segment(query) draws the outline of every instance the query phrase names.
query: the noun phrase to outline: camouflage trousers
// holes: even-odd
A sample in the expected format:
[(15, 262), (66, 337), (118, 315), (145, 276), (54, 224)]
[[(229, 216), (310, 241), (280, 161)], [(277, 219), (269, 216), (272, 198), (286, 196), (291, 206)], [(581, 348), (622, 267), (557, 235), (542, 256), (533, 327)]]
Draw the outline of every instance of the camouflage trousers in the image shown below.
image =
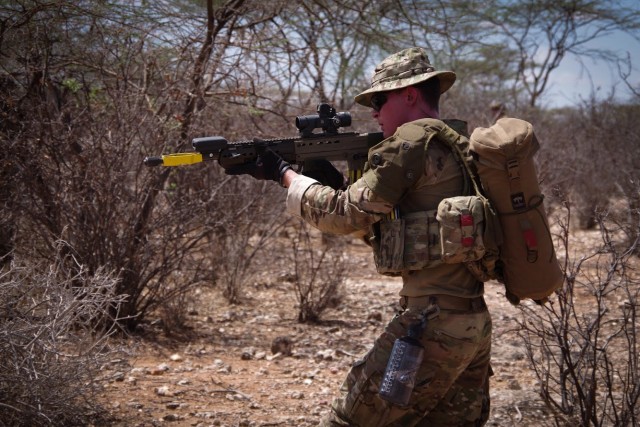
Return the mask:
[(380, 398), (378, 394), (379, 386), (395, 340), (407, 335), (409, 326), (421, 320), (424, 309), (417, 307), (409, 307), (395, 316), (375, 342), (373, 348), (360, 360), (354, 363), (341, 389), (341, 396), (334, 401), (330, 412), (320, 425), (324, 427), (335, 426), (359, 426), (363, 427), (384, 426), (483, 426), (489, 417), (489, 391), (491, 332), (491, 319), (486, 307), (474, 312), (463, 312), (451, 310), (441, 310), (438, 316), (428, 321), (420, 342), (424, 347), (424, 357), (409, 404), (405, 407), (394, 405)]

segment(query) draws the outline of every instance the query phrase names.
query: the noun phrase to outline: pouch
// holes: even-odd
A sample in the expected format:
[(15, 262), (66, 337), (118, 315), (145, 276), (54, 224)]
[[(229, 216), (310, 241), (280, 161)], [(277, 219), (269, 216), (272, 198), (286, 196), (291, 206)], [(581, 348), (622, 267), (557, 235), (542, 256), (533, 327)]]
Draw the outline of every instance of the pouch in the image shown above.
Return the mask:
[(485, 253), (485, 248), (483, 236), (485, 222), (484, 215), (484, 203), (482, 198), (477, 196), (460, 196), (443, 199), (439, 204), (436, 217), (440, 226), (440, 243), (442, 254), (442, 261), (449, 264), (468, 262), (481, 260)]
[(374, 255), (374, 259), (378, 273), (385, 274), (389, 274), (398, 273), (405, 269), (403, 260), (404, 248), (404, 233), (405, 223), (403, 218), (385, 219), (379, 223), (379, 236), (375, 246)]
[(423, 211), (406, 214), (404, 217), (405, 224), (404, 247), (404, 266), (406, 270), (420, 270), (424, 268), (431, 267), (440, 260), (441, 256), (439, 237), (439, 228), (435, 210)]

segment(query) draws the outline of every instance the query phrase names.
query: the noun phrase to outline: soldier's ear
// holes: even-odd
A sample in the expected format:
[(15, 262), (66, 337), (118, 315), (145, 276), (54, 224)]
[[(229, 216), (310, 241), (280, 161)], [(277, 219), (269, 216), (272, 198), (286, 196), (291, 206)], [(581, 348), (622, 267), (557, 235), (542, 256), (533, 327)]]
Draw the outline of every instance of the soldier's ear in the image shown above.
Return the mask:
[(408, 86), (410, 87), (405, 88), (405, 93), (403, 94), (404, 98), (408, 105), (412, 105), (416, 103), (418, 101), (419, 97), (419, 93), (418, 89), (412, 86)]

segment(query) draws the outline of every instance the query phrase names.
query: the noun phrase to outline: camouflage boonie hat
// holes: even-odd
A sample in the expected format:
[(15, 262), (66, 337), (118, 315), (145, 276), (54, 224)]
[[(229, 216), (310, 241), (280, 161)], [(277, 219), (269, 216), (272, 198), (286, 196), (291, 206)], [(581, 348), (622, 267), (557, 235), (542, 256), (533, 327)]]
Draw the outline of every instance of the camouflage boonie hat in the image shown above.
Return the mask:
[(370, 102), (371, 98), (374, 93), (394, 90), (414, 85), (436, 77), (440, 80), (440, 90), (442, 94), (451, 87), (456, 79), (456, 74), (451, 71), (436, 71), (434, 67), (430, 63), (428, 56), (425, 50), (421, 48), (414, 47), (403, 50), (388, 57), (377, 65), (372, 79), (371, 88), (366, 90), (355, 97), (356, 102), (367, 107), (372, 107)]

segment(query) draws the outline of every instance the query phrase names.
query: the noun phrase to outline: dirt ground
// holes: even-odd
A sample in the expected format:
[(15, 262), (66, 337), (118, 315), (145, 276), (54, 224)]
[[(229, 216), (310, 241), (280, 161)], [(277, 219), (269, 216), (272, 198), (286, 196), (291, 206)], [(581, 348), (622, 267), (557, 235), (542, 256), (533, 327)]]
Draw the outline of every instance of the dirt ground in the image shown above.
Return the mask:
[[(147, 325), (145, 333), (127, 340), (125, 346), (127, 354), (105, 366), (102, 372), (108, 381), (101, 398), (123, 426), (315, 426), (328, 410), (352, 362), (366, 351), (396, 311), (400, 284), (397, 279), (376, 275), (369, 249), (356, 241), (349, 246), (352, 266), (346, 286), (346, 297), (340, 306), (325, 313), (321, 324), (301, 324), (296, 321), (296, 303), (291, 284), (279, 279), (278, 272), (267, 272), (253, 285), (247, 286), (245, 302), (230, 307), (216, 290), (202, 291), (189, 311), (189, 330), (177, 336), (166, 337), (158, 324)], [(502, 294), (502, 287), (496, 283), (487, 283), (486, 298), (494, 323), (491, 392), (492, 409), (488, 426), (550, 426), (555, 424), (537, 394), (538, 385), (527, 363), (522, 339), (515, 333), (518, 310), (509, 304)], [(272, 344), (277, 337), (291, 346), (278, 348), (286, 353), (290, 348), (291, 356), (272, 352)]]

